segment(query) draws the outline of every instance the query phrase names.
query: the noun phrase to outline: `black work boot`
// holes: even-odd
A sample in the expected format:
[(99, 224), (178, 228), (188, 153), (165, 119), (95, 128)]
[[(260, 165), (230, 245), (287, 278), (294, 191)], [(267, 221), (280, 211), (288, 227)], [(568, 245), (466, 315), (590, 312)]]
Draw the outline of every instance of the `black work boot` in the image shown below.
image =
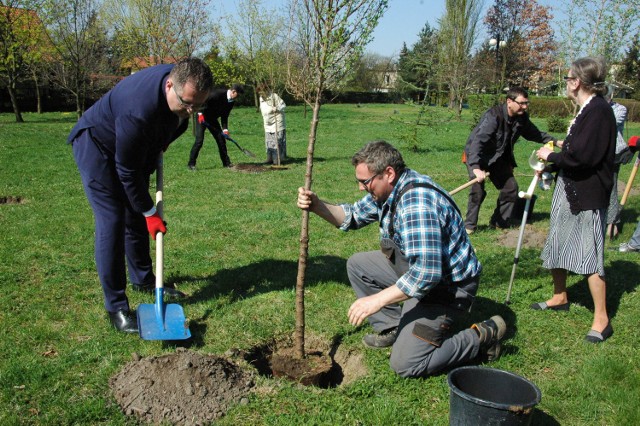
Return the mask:
[(384, 331), (380, 333), (369, 334), (364, 336), (362, 342), (367, 346), (373, 348), (383, 348), (388, 347), (393, 345), (397, 338), (398, 329), (395, 327)]
[(493, 361), (499, 358), (501, 351), (501, 347), (500, 340), (503, 338), (506, 331), (506, 324), (503, 318), (498, 315), (496, 315), (491, 317), (491, 318), (480, 323), (473, 324), (471, 328), (475, 329), (478, 334), (480, 342), (480, 352), (486, 356), (486, 360), (489, 362)]

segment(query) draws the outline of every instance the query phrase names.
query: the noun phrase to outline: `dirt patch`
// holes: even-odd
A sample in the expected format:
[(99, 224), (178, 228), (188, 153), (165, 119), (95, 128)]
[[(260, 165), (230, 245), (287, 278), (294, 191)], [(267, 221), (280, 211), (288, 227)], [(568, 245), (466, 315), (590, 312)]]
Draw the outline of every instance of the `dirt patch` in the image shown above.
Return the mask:
[(245, 164), (242, 163), (238, 164), (234, 164), (231, 168), (232, 170), (245, 173), (263, 173), (271, 170), (271, 168), (260, 164)]
[(132, 361), (126, 364), (121, 371), (110, 379), (110, 386), (119, 405), (126, 415), (135, 417), (144, 422), (183, 425), (195, 425), (208, 424), (224, 415), (232, 405), (248, 403), (247, 396), (254, 386), (254, 372), (245, 371), (232, 361), (216, 356), (199, 354), (179, 347), (175, 353), (156, 357), (142, 358), (134, 353)]
[[(521, 247), (536, 248), (543, 248), (548, 233), (544, 232), (538, 231), (529, 226), (525, 226), (525, 229)], [(503, 247), (516, 248), (520, 230), (519, 227), (514, 229), (504, 230), (498, 237), (498, 241)]]
[[(630, 191), (628, 195), (628, 197), (634, 197), (640, 195), (640, 188), (638, 187), (636, 178), (630, 189)], [(626, 188), (626, 183), (628, 182), (624, 182), (618, 179), (617, 184), (617, 189), (619, 198), (621, 198), (623, 195)]]
[(0, 196), (0, 205), (7, 204), (22, 204), (23, 202), (23, 198), (19, 196)]
[(367, 376), (368, 372), (361, 353), (344, 349), (339, 341), (327, 342), (316, 336), (305, 336), (305, 351), (306, 359), (300, 360), (293, 359), (294, 345), (291, 338), (286, 338), (242, 352), (238, 351), (235, 355), (241, 357), (256, 368), (260, 374), (266, 377), (281, 377), (298, 382), (306, 386), (310, 385), (322, 388), (332, 388), (350, 383), (361, 377)]

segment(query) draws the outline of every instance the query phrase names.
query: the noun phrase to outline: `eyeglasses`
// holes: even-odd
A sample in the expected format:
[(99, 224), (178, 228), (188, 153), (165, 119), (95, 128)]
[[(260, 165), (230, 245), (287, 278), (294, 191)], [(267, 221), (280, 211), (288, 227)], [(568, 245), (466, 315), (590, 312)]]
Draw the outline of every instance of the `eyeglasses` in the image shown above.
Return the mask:
[(528, 106), (530, 103), (530, 101), (525, 101), (521, 102), (517, 101), (514, 99), (511, 100), (520, 106)]
[(566, 81), (574, 80), (578, 78), (577, 77), (569, 76), (565, 76), (562, 78)]
[(183, 100), (181, 96), (177, 93), (176, 87), (174, 84), (172, 87), (177, 98), (182, 108), (189, 109), (195, 112), (203, 110), (205, 108), (205, 104), (199, 105), (188, 103)]
[(357, 183), (362, 184), (365, 188), (372, 182), (374, 178), (380, 175), (382, 173), (376, 173), (376, 174), (367, 179), (364, 180), (356, 178)]

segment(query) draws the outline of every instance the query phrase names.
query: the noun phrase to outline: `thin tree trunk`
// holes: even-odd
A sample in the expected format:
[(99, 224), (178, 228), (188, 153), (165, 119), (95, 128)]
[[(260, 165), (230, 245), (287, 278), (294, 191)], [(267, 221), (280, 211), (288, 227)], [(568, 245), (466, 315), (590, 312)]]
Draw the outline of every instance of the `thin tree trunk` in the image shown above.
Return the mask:
[(36, 92), (37, 102), (37, 112), (38, 114), (42, 114), (41, 96), (37, 74), (35, 70), (32, 70), (32, 74), (35, 88)]
[[(296, 358), (301, 359), (305, 357), (305, 315), (304, 298), (305, 276), (307, 263), (309, 242), (309, 233), (308, 229), (309, 219), (309, 212), (306, 210), (302, 210), (302, 223), (301, 227), (298, 272), (296, 284), (296, 323), (294, 336), (295, 344), (294, 353)], [(317, 92), (313, 112), (313, 117), (311, 123), (307, 153), (307, 163), (304, 188), (310, 191), (312, 183), (313, 157), (319, 119), (319, 113), (321, 104), (320, 91)]]
[(8, 90), (12, 105), (13, 110), (16, 118), (16, 122), (20, 123), (24, 122), (18, 103), (15, 91), (15, 82), (11, 81), (7, 86), (7, 90)]

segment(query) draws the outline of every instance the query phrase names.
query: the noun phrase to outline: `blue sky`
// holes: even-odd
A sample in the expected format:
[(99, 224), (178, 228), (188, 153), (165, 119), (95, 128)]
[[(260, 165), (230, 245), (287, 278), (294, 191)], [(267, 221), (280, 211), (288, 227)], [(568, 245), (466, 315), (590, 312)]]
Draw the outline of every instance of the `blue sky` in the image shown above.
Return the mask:
[[(367, 47), (367, 51), (377, 53), (384, 56), (397, 56), (405, 42), (409, 48), (418, 40), (418, 34), (427, 22), (433, 27), (437, 27), (438, 20), (443, 16), (445, 9), (445, 0), (390, 0), (388, 8), (378, 25), (374, 33), (374, 39)], [(216, 16), (221, 12), (233, 13), (238, 0), (222, 0), (220, 6), (215, 1)], [(556, 23), (559, 13), (558, 9), (562, 0), (538, 0), (538, 4), (552, 7)], [(284, 4), (286, 0), (263, 0), (263, 5), (274, 7)], [(493, 0), (485, 0), (485, 10), (492, 4)]]

